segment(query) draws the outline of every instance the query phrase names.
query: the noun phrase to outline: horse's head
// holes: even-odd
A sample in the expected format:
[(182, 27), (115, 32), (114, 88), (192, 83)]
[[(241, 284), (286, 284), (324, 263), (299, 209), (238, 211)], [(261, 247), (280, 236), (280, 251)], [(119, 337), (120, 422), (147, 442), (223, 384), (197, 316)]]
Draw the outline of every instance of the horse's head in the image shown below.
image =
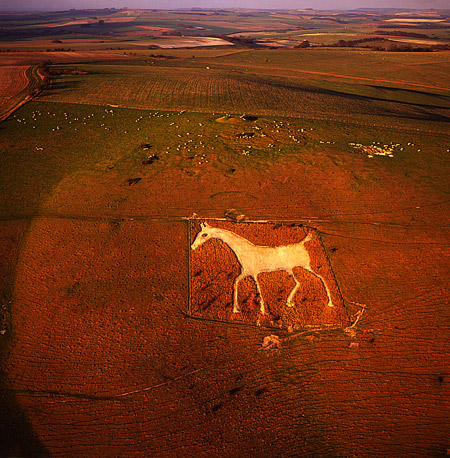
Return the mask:
[(213, 228), (206, 223), (201, 222), (203, 223), (199, 224), (201, 225), (201, 230), (197, 235), (194, 241), (190, 247), (194, 250), (202, 244), (213, 236), (211, 232)]

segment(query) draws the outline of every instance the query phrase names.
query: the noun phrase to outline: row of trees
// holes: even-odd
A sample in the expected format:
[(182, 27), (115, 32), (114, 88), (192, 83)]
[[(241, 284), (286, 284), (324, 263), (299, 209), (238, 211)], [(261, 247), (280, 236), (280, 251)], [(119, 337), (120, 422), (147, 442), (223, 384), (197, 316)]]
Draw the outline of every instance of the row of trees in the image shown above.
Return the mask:
[(388, 39), (384, 39), (379, 37), (371, 37), (355, 40), (340, 40), (331, 46), (340, 47), (363, 47), (370, 48), (377, 51), (404, 52), (429, 52), (441, 50), (450, 50), (450, 44), (429, 45), (420, 45), (412, 43), (410, 44), (398, 42), (394, 42)]

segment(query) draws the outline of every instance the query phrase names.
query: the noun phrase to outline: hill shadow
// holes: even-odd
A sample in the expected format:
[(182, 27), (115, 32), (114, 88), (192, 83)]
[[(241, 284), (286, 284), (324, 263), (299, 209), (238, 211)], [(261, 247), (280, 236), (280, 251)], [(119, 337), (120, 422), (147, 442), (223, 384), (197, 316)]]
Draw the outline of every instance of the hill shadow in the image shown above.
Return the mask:
[(449, 102), (447, 107), (440, 103), (427, 103), (404, 100), (398, 100), (387, 97), (370, 95), (355, 94), (343, 91), (315, 86), (312, 84), (298, 84), (287, 82), (255, 78), (253, 81), (257, 83), (266, 85), (277, 89), (293, 91), (297, 93), (304, 93), (313, 94), (321, 96), (330, 96), (342, 98), (348, 100), (353, 100), (373, 102), (375, 101), (379, 102), (394, 103), (405, 105), (430, 109), (450, 109), (450, 97), (431, 93), (424, 91), (405, 89), (391, 88), (383, 86), (377, 86), (371, 85), (365, 86), (373, 89), (384, 90), (394, 93), (401, 93), (405, 97), (413, 98), (414, 96), (429, 97), (441, 101)]
[[(324, 102), (326, 102), (326, 97), (332, 97), (341, 99), (347, 102), (352, 101), (365, 102), (371, 104), (369, 112), (363, 106), (355, 112), (388, 117), (393, 117), (416, 120), (445, 122), (446, 123), (450, 121), (450, 106), (445, 108), (441, 105), (436, 105), (389, 99), (385, 98), (370, 96), (359, 95), (331, 89), (307, 86), (298, 86), (294, 84), (282, 83), (271, 81), (265, 81), (265, 84), (279, 89), (283, 89), (297, 93), (306, 93), (324, 97)], [(411, 91), (413, 94), (434, 96), (434, 94), (418, 91)], [(443, 96), (436, 96), (445, 100), (450, 99)], [(442, 113), (444, 110), (449, 113), (448, 116)], [(392, 104), (394, 104), (399, 108), (395, 109)], [(403, 111), (402, 107), (405, 107)], [(403, 91), (408, 92), (408, 90)]]
[(15, 396), (7, 387), (7, 380), (2, 368), (0, 366), (0, 458), (20, 457), (21, 458), (46, 458), (51, 457), (49, 453), (41, 443), (34, 432), (31, 424), (19, 407), (16, 401)]
[(50, 96), (58, 94), (62, 92), (69, 92), (79, 87), (81, 82), (80, 80), (71, 80), (69, 81), (52, 81), (51, 85), (43, 92), (41, 93), (40, 97), (45, 99), (45, 96)]
[(407, 95), (413, 95), (424, 96), (439, 99), (449, 103), (450, 105), (450, 96), (423, 91), (410, 89), (396, 88), (384, 86), (372, 85), (367, 86), (379, 90), (395, 93)]

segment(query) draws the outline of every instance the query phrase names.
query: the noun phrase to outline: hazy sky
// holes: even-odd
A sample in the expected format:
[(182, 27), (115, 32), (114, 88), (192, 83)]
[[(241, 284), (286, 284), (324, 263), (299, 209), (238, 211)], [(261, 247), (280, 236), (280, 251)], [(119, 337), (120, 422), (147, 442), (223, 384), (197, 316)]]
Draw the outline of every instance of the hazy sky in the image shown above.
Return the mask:
[(24, 10), (29, 9), (64, 10), (72, 8), (83, 9), (115, 7), (171, 9), (175, 8), (192, 7), (215, 8), (229, 8), (233, 7), (275, 9), (285, 8), (290, 9), (312, 8), (317, 9), (348, 9), (366, 7), (376, 7), (381, 8), (392, 7), (425, 9), (429, 8), (444, 9), (450, 9), (450, 0), (158, 0), (33, 0), (0, 0), (0, 10)]

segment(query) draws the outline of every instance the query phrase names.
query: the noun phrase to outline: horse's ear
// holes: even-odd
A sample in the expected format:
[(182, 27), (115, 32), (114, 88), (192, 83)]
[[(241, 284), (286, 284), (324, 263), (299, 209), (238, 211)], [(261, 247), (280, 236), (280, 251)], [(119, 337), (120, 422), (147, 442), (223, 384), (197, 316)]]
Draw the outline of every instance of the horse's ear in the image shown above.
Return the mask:
[(202, 229), (210, 228), (211, 227), (207, 224), (209, 223), (203, 222), (200, 223)]

